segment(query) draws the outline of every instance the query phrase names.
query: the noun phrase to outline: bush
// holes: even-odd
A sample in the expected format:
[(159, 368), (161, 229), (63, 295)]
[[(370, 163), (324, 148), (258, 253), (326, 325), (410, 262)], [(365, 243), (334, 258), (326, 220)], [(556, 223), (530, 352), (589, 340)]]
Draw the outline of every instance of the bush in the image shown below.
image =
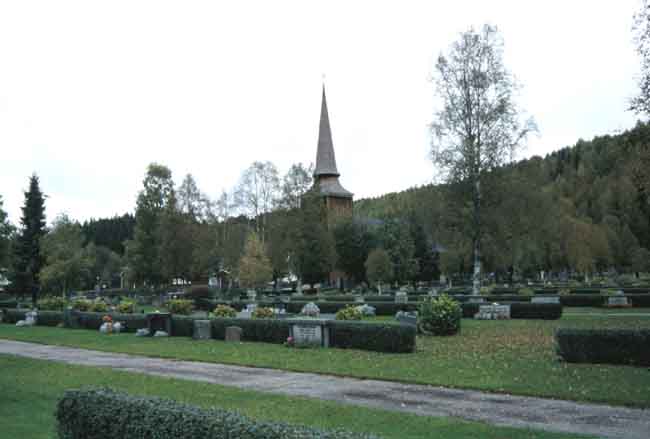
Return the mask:
[(326, 431), (274, 422), (255, 421), (233, 412), (219, 409), (205, 409), (176, 402), (172, 400), (150, 397), (134, 396), (105, 389), (67, 391), (57, 405), (56, 414), (60, 439), (146, 438), (172, 439), (215, 439), (220, 438), (241, 439), (282, 439), (286, 438), (317, 439), (371, 439), (371, 436), (341, 431)]
[(175, 314), (184, 315), (188, 315), (192, 313), (193, 305), (192, 300), (180, 299), (174, 299), (167, 302), (166, 306), (170, 313)]
[(444, 294), (442, 296), (426, 301), (420, 305), (418, 315), (418, 328), (422, 333), (432, 335), (454, 335), (460, 331), (462, 312), (460, 304), (448, 296)]
[(575, 329), (561, 328), (556, 331), (555, 336), (557, 354), (565, 361), (576, 363), (592, 363), (619, 364), (641, 366), (650, 366), (650, 329)]
[(136, 308), (136, 303), (132, 300), (128, 299), (124, 299), (117, 305), (116, 309), (119, 313), (124, 314), (131, 314), (135, 312)]
[(272, 319), (274, 316), (274, 312), (272, 308), (266, 307), (258, 307), (253, 311), (252, 316), (252, 318), (261, 319)]
[(213, 313), (215, 317), (228, 318), (232, 318), (236, 317), (237, 313), (237, 311), (232, 307), (228, 305), (223, 304), (219, 304), (214, 310)]
[(77, 299), (75, 299), (72, 303), (72, 307), (73, 309), (78, 311), (85, 312), (90, 311), (91, 308), (93, 303), (89, 300), (81, 298)]
[(12, 309), (17, 307), (18, 305), (17, 301), (12, 301), (14, 300), (10, 301), (4, 301), (0, 302), (0, 309), (6, 309), (4, 308)]
[(566, 295), (561, 295), (560, 298), (561, 303), (563, 306), (574, 307), (601, 307), (606, 302), (606, 298), (598, 294), (570, 294)]
[(42, 299), (37, 302), (37, 306), (39, 310), (58, 311), (62, 311), (67, 303), (66, 299), (62, 297), (56, 296), (52, 296), (50, 297), (46, 297)]
[(187, 316), (177, 314), (172, 316), (171, 329), (171, 336), (175, 336), (192, 337), (194, 330), (194, 318)]
[(356, 349), (392, 353), (411, 353), (415, 351), (416, 343), (416, 330), (414, 326), (391, 323), (379, 323), (344, 321), (328, 321), (327, 326), (330, 331), (330, 337), (329, 342), (331, 347)]
[(342, 309), (337, 312), (335, 316), (336, 320), (362, 320), (363, 316), (360, 310), (356, 306), (350, 305)]
[(91, 303), (89, 311), (91, 312), (104, 313), (108, 312), (108, 306), (104, 301), (100, 300), (96, 300)]

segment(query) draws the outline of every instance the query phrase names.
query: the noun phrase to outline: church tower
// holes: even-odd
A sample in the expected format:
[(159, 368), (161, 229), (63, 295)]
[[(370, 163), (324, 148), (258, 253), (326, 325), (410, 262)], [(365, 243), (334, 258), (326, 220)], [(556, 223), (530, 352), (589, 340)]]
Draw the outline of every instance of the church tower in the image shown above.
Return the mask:
[(328, 218), (328, 223), (331, 223), (334, 218), (342, 216), (351, 216), (353, 205), (353, 194), (342, 187), (339, 181), (339, 173), (337, 168), (328, 113), (324, 85), (323, 88), (316, 162), (316, 166), (314, 172), (314, 187), (320, 194), (324, 201)]

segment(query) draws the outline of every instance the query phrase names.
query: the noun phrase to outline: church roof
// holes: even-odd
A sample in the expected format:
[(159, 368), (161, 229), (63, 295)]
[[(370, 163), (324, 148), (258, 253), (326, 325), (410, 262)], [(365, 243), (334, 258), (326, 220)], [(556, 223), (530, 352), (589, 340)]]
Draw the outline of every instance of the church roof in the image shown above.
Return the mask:
[(317, 151), (316, 164), (314, 172), (314, 176), (340, 176), (337, 169), (328, 114), (324, 85), (323, 87), (320, 119)]
[(318, 183), (319, 190), (322, 195), (343, 198), (352, 198), (354, 194), (342, 187), (342, 186), (338, 180), (338, 177), (334, 177), (332, 178), (325, 178), (319, 179)]

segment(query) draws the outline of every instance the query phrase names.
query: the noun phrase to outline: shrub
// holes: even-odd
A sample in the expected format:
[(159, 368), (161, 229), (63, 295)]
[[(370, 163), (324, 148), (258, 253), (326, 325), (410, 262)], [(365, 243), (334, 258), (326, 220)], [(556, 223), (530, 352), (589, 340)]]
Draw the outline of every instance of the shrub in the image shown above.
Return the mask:
[(187, 316), (177, 314), (172, 316), (171, 329), (171, 336), (193, 337), (194, 329), (194, 318)]
[(561, 328), (556, 331), (555, 336), (557, 354), (565, 361), (577, 363), (593, 363), (620, 364), (640, 366), (650, 366), (650, 329), (577, 329)]
[(169, 301), (168, 301), (166, 305), (170, 313), (175, 314), (184, 315), (188, 315), (192, 313), (193, 304), (191, 300), (181, 299), (174, 299)]
[(252, 318), (261, 319), (272, 319), (274, 316), (274, 312), (272, 308), (266, 307), (258, 307), (253, 311), (252, 316)]
[(360, 310), (356, 306), (350, 305), (342, 309), (337, 312), (335, 316), (336, 320), (362, 320), (363, 316)]
[(60, 439), (103, 439), (108, 437), (121, 438), (196, 439), (214, 439), (227, 437), (231, 439), (282, 439), (287, 438), (318, 439), (371, 439), (371, 436), (343, 431), (326, 431), (274, 422), (255, 421), (233, 412), (219, 409), (204, 409), (161, 398), (134, 396), (108, 389), (68, 390), (57, 404), (56, 415)]
[(518, 294), (520, 295), (527, 296), (531, 296), (535, 294), (535, 292), (532, 288), (528, 287), (523, 287), (518, 290)]
[(228, 305), (220, 304), (214, 309), (213, 313), (215, 317), (228, 318), (232, 318), (236, 317), (237, 313), (237, 311), (232, 307)]
[(135, 312), (136, 307), (136, 303), (133, 301), (128, 299), (124, 299), (118, 304), (116, 308), (119, 313), (126, 314), (131, 314)]
[(72, 303), (72, 308), (75, 310), (83, 312), (90, 311), (91, 308), (93, 303), (89, 300), (82, 298), (81, 298), (74, 300)]
[(16, 301), (10, 300), (12, 301), (4, 301), (0, 302), (0, 309), (10, 308), (11, 309), (16, 308), (18, 305), (17, 301)]
[(89, 311), (93, 312), (102, 313), (108, 312), (108, 306), (104, 301), (100, 300), (96, 300), (91, 303)]
[(423, 334), (440, 335), (453, 335), (459, 332), (461, 323), (462, 311), (460, 304), (445, 294), (437, 298), (426, 301), (420, 305), (418, 316), (418, 328)]
[(66, 305), (67, 302), (65, 298), (58, 296), (49, 296), (51, 297), (46, 297), (42, 299), (37, 302), (37, 306), (39, 310), (62, 311)]
[(561, 295), (560, 298), (561, 303), (563, 306), (574, 307), (599, 307), (603, 305), (606, 301), (605, 297), (598, 294), (569, 294), (567, 295)]

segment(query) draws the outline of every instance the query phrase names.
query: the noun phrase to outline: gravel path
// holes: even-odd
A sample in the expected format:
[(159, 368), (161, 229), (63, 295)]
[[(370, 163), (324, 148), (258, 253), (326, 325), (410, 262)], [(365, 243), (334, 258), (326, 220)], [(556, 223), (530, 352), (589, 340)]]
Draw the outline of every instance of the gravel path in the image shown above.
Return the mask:
[(571, 433), (581, 433), (600, 437), (615, 438), (650, 439), (650, 410), (625, 408), (548, 399), (507, 395), (420, 385), (410, 385), (391, 382), (338, 377), (306, 373), (297, 373), (277, 370), (155, 358), (48, 345), (0, 340), (0, 353), (87, 366), (108, 367), (118, 370), (205, 382), (264, 392), (307, 397), (427, 416), (450, 416), (497, 425)]

